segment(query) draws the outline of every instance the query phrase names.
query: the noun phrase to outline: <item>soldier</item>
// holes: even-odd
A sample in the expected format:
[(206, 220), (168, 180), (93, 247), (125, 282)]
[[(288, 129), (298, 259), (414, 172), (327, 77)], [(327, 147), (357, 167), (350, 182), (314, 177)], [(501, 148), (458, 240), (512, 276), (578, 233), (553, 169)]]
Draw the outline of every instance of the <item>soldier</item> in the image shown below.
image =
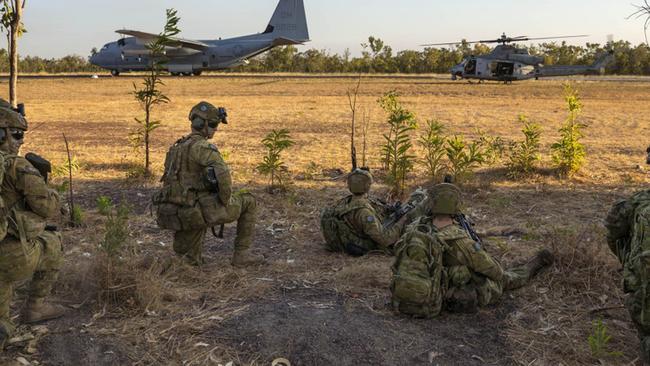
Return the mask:
[[(650, 190), (645, 190), (637, 193), (628, 199), (617, 202), (610, 211), (606, 219), (607, 237), (608, 244), (623, 266), (624, 291), (628, 294), (625, 304), (637, 329), (640, 341), (642, 357), (645, 364), (650, 364), (650, 303), (647, 299), (650, 295), (648, 288), (650, 281), (648, 277), (648, 270), (650, 266)], [(650, 147), (648, 147), (648, 163), (650, 165)]]
[[(423, 217), (409, 226), (398, 245), (398, 254), (393, 268), (395, 276), (391, 288), (393, 295), (393, 302), (398, 310), (410, 309), (413, 315), (436, 316), (442, 307), (453, 312), (475, 312), (477, 307), (496, 303), (505, 291), (522, 287), (543, 268), (549, 266), (553, 261), (553, 255), (547, 250), (541, 251), (524, 265), (506, 270), (481, 247), (480, 243), (473, 240), (468, 234), (455, 220), (456, 215), (460, 214), (461, 192), (454, 184), (444, 183), (436, 186), (429, 191), (429, 200), (431, 217)], [(438, 291), (426, 291), (440, 298), (417, 298), (422, 291), (412, 291), (419, 288), (420, 277), (430, 277), (436, 261), (439, 265), (438, 280), (446, 283), (436, 284)], [(424, 269), (423, 275), (413, 274)], [(446, 275), (442, 275), (442, 267), (446, 270)], [(430, 305), (434, 306), (433, 310), (426, 308)], [(426, 263), (425, 267), (416, 263)]]
[(153, 199), (157, 210), (157, 220), (160, 227), (174, 231), (173, 249), (180, 256), (184, 257), (196, 266), (202, 264), (202, 245), (208, 228), (221, 224), (237, 221), (237, 233), (234, 244), (234, 253), (231, 264), (239, 267), (263, 262), (263, 257), (250, 253), (256, 218), (256, 201), (252, 194), (241, 191), (233, 193), (230, 171), (217, 148), (207, 140), (213, 137), (220, 123), (227, 124), (227, 115), (225, 109), (216, 107), (206, 102), (200, 102), (191, 109), (189, 116), (192, 132), (179, 140), (171, 147), (166, 157), (164, 174), (161, 179), (163, 186)]
[(399, 238), (406, 223), (418, 215), (419, 210), (415, 209), (403, 216), (399, 220), (389, 227), (383, 227), (383, 215), (377, 212), (380, 208), (367, 197), (373, 181), (372, 175), (367, 170), (357, 169), (348, 175), (347, 180), (348, 189), (352, 194), (340, 200), (332, 207), (325, 209), (321, 215), (321, 228), (328, 249), (332, 251), (342, 251), (354, 256), (362, 256), (371, 251), (377, 250), (390, 253), (394, 244)]
[(17, 282), (31, 279), (28, 294), (28, 299), (22, 315), (23, 323), (33, 323), (61, 317), (65, 312), (64, 307), (44, 302), (57, 278), (62, 261), (62, 245), (60, 233), (51, 230), (46, 224), (46, 220), (52, 217), (60, 211), (58, 194), (53, 190), (49, 189), (43, 177), (25, 158), (18, 155), (28, 125), (21, 115), (6, 107), (7, 103), (3, 100), (0, 104), (0, 157), (3, 161), (0, 167), (4, 177), (0, 194), (2, 211), (0, 222), (0, 264), (0, 346), (3, 347), (15, 329), (10, 316), (10, 306), (13, 295), (13, 287)]

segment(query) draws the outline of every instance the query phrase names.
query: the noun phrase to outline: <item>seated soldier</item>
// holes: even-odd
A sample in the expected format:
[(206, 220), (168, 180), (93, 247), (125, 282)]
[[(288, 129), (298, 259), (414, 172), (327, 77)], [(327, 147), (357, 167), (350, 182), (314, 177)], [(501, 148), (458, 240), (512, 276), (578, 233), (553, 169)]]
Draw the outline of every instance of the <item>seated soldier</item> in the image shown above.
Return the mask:
[[(496, 303), (501, 297), (504, 291), (522, 287), (543, 268), (549, 266), (553, 261), (553, 255), (547, 250), (541, 251), (524, 265), (510, 269), (504, 270), (500, 263), (484, 250), (479, 242), (472, 240), (468, 233), (455, 220), (456, 215), (460, 214), (461, 192), (454, 184), (444, 183), (436, 186), (428, 192), (431, 217), (423, 217), (409, 227), (398, 247), (398, 251), (409, 245), (408, 240), (427, 241), (428, 253), (440, 253), (443, 259), (439, 262), (445, 270), (446, 283), (440, 285), (440, 300), (432, 299), (432, 303), (437, 303), (450, 312), (475, 312), (477, 307)], [(394, 269), (397, 273), (400, 269), (400, 261), (405, 255), (399, 252)], [(402, 299), (398, 301), (409, 304), (409, 299)], [(431, 316), (437, 315), (435, 311), (426, 313)], [(418, 235), (412, 235), (411, 231), (419, 231)], [(397, 306), (398, 310), (409, 308)], [(429, 263), (435, 263), (435, 260), (428, 259)], [(433, 250), (434, 245), (441, 249)]]
[[(353, 256), (362, 256), (371, 251), (383, 251), (391, 254), (393, 245), (400, 237), (402, 230), (412, 217), (416, 217), (419, 211), (417, 207), (390, 225), (384, 225), (386, 218), (384, 213), (380, 211), (376, 201), (369, 199), (368, 193), (373, 182), (372, 176), (367, 170), (357, 169), (348, 175), (347, 180), (348, 188), (352, 194), (338, 201), (335, 205), (324, 210), (321, 215), (321, 228), (328, 250), (339, 252), (345, 252)], [(425, 197), (417, 197), (417, 200), (423, 200)]]

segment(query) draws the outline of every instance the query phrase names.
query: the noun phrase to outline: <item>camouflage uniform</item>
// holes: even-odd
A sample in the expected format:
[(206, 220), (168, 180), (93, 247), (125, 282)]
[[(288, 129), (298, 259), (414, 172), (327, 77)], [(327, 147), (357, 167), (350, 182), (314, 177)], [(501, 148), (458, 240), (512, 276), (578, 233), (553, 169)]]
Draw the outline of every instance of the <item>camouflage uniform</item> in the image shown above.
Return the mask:
[(355, 255), (363, 255), (370, 251), (379, 250), (389, 252), (392, 250), (391, 246), (398, 240), (405, 223), (405, 221), (399, 222), (389, 228), (384, 228), (382, 224), (382, 219), (373, 206), (368, 198), (364, 195), (351, 195), (337, 202), (335, 209), (347, 225), (348, 232), (338, 234), (342, 237), (346, 237), (342, 241), (347, 243), (345, 250), (348, 254)]
[(388, 213), (386, 205), (378, 200), (369, 198), (368, 193), (372, 184), (372, 176), (367, 170), (357, 169), (348, 175), (347, 182), (349, 190), (352, 194), (338, 201), (334, 206), (326, 208), (321, 214), (321, 229), (328, 250), (347, 253), (354, 256), (361, 256), (366, 254), (370, 251), (378, 250), (390, 253), (394, 251), (392, 247), (399, 238), (406, 223), (413, 218), (420, 214), (421, 205), (389, 227), (384, 227), (383, 223)]
[[(31, 279), (23, 321), (34, 322), (49, 319), (63, 315), (63, 308), (43, 303), (45, 298), (49, 294), (58, 274), (62, 261), (62, 245), (60, 232), (46, 231), (46, 220), (53, 217), (60, 210), (58, 194), (49, 188), (40, 174), (24, 157), (6, 153), (3, 147), (4, 167), (4, 177), (0, 194), (4, 205), (3, 210), (8, 219), (7, 235), (0, 243), (0, 338), (9, 337), (15, 328), (10, 317), (10, 305), (12, 300), (14, 284)], [(7, 116), (7, 109), (0, 109), (0, 124)], [(10, 118), (18, 118), (15, 114)], [(22, 130), (27, 128), (26, 122)]]
[(393, 266), (393, 281), (391, 288), (393, 304), (398, 311), (417, 316), (431, 317), (437, 315), (443, 307), (452, 312), (475, 312), (478, 306), (486, 306), (498, 302), (504, 291), (523, 287), (539, 270), (553, 262), (552, 255), (547, 251), (542, 251), (524, 265), (506, 270), (477, 243), (469, 235), (463, 228), (451, 219), (460, 212), (460, 191), (455, 185), (444, 183), (433, 187), (428, 195), (431, 217), (423, 217), (408, 226), (397, 247), (398, 255)]
[(648, 289), (650, 282), (649, 272), (650, 264), (650, 189), (637, 193), (628, 199), (616, 203), (610, 211), (606, 220), (608, 232), (607, 240), (610, 247), (623, 265), (624, 290), (628, 295), (626, 302), (626, 306), (638, 331), (641, 345), (642, 355), (645, 362), (650, 364), (650, 300), (650, 293)]
[(437, 237), (446, 247), (443, 257), (443, 264), (447, 271), (449, 282), (446, 297), (447, 308), (450, 310), (472, 308), (474, 303), (480, 306), (486, 306), (498, 302), (504, 291), (517, 289), (524, 286), (534, 274), (532, 269), (527, 266), (516, 267), (505, 271), (498, 261), (493, 258), (482, 248), (458, 225), (451, 225), (434, 232)]
[[(158, 223), (161, 228), (175, 230), (173, 248), (177, 254), (185, 257), (195, 264), (202, 264), (202, 245), (207, 229), (216, 225), (237, 221), (237, 235), (235, 239), (233, 263), (247, 255), (251, 245), (254, 232), (256, 216), (256, 200), (250, 193), (240, 192), (233, 193), (231, 175), (228, 167), (215, 145), (211, 144), (205, 134), (197, 131), (193, 126), (194, 132), (178, 141), (170, 148), (165, 163), (165, 172), (162, 179), (163, 187), (154, 197), (154, 203), (157, 208)], [(216, 193), (207, 180), (208, 168), (213, 169), (218, 186)], [(208, 105), (209, 110), (215, 107), (203, 102), (192, 110)]]

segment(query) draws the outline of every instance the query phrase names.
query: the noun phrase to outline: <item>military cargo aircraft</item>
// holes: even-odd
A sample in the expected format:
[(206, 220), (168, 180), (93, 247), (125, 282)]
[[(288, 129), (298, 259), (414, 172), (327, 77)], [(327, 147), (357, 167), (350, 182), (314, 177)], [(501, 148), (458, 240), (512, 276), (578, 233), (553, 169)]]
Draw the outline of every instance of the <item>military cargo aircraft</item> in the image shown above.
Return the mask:
[[(207, 40), (191, 40), (179, 38), (173, 38), (174, 43), (166, 48), (166, 54), (168, 61), (166, 65), (167, 70), (173, 75), (200, 75), (203, 71), (212, 70), (221, 70), (247, 64), (249, 59), (278, 46), (302, 44), (309, 41), (309, 36), (303, 0), (280, 0), (272, 17), (264, 32), (250, 35), (227, 39)], [(128, 37), (106, 44), (97, 52), (90, 56), (89, 61), (93, 64), (109, 70), (114, 77), (123, 72), (149, 70), (151, 64), (146, 44), (157, 38), (157, 35), (133, 30), (119, 30), (115, 32)]]

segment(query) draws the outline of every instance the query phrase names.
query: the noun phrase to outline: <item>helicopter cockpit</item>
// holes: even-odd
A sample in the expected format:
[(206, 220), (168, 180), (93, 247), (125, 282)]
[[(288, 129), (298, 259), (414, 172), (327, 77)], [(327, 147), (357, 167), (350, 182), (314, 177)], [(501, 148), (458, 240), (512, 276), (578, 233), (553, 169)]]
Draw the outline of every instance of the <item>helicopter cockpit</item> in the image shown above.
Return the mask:
[(464, 70), (464, 74), (467, 75), (475, 75), (477, 70), (477, 62), (476, 58), (472, 56), (472, 57), (469, 58), (465, 60)]

